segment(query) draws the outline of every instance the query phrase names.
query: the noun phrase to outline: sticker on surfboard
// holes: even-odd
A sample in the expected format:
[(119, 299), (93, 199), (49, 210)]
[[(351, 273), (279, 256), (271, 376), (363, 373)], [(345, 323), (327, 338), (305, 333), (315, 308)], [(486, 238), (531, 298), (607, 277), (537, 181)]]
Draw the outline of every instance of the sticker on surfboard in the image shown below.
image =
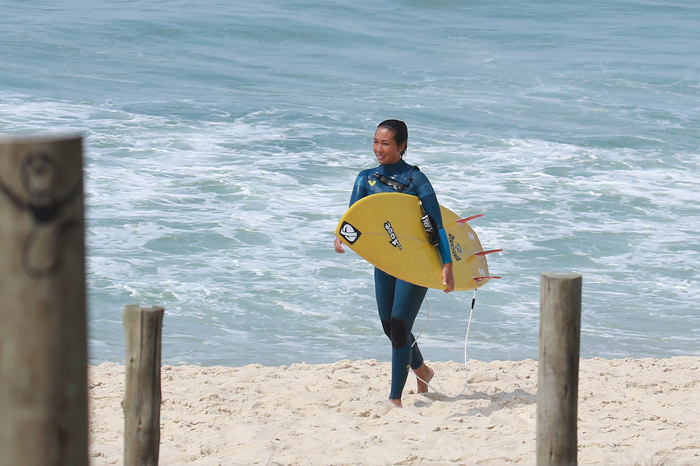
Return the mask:
[(352, 245), (358, 240), (362, 233), (354, 227), (348, 222), (344, 222), (340, 229), (339, 233), (343, 236), (344, 239), (348, 241), (348, 243)]

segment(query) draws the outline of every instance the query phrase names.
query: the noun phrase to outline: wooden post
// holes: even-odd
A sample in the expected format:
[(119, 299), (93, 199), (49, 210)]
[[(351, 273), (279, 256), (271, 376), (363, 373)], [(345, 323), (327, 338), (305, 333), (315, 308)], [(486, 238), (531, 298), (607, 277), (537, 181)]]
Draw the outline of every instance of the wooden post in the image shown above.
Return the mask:
[(123, 406), (125, 422), (124, 441), (124, 466), (154, 466), (158, 464), (160, 434), (161, 374), (161, 339), (164, 308), (160, 307), (142, 308), (137, 305), (129, 305), (124, 308), (123, 317), (126, 345), (126, 379)]
[(87, 338), (82, 139), (79, 135), (63, 137), (25, 137), (0, 139), (0, 466), (88, 465), (87, 354)]
[(539, 346), (536, 433), (537, 466), (553, 465), (577, 465), (577, 410), (581, 307), (582, 279), (581, 274), (565, 273), (543, 273), (541, 277), (540, 300), (540, 339)]

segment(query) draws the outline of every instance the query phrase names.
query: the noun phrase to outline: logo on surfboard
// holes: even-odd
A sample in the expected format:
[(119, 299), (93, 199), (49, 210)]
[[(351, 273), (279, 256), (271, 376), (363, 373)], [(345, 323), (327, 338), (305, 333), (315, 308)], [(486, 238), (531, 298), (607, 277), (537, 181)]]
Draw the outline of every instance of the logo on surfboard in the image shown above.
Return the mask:
[(350, 224), (346, 222), (344, 222), (340, 229), (340, 234), (347, 240), (350, 245), (354, 244), (359, 238), (362, 233)]
[(455, 259), (457, 261), (461, 260), (463, 255), (463, 252), (459, 243), (455, 243), (455, 236), (449, 233), (448, 237), (449, 245), (452, 252), (452, 255)]
[(391, 244), (395, 247), (396, 247), (400, 250), (402, 250), (402, 246), (397, 237), (390, 222), (386, 221), (384, 225), (384, 227), (389, 235), (390, 237), (390, 244)]

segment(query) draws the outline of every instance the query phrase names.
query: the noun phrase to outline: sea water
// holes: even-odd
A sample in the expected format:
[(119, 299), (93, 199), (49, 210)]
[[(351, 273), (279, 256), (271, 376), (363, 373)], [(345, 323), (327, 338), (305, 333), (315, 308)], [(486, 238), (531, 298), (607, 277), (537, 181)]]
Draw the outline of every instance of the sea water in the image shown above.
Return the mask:
[[(381, 330), (374, 301), (372, 267), (353, 253), (335, 254), (332, 231), (346, 207), (357, 171), (376, 165), (371, 146), (375, 125), (386, 118), (403, 118), (410, 128), (407, 161), (419, 165), (433, 184), (441, 203), (463, 216), (486, 214), (471, 222), (486, 249), (502, 248), (504, 252), (488, 256), (491, 274), (503, 276), (478, 290), (468, 343), (469, 357), (483, 360), (537, 358), (540, 274), (546, 271), (577, 272), (583, 275), (581, 354), (585, 357), (656, 357), (700, 354), (700, 135), (700, 3), (694, 0), (635, 0), (466, 2), (454, 0), (368, 1), (180, 1), (34, 0), (2, 3), (0, 49), (0, 134), (81, 133), (85, 139), (90, 361), (123, 361), (122, 309), (125, 304), (164, 305), (163, 362), (211, 365), (318, 363), (341, 359), (390, 358), (390, 345)], [(431, 291), (414, 328), (426, 359), (461, 361), (472, 293)]]

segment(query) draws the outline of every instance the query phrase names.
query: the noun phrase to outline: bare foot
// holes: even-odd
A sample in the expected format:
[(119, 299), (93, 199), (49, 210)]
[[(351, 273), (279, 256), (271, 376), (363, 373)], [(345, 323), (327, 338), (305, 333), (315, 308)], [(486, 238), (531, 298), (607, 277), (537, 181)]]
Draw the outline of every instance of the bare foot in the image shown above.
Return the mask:
[(390, 399), (389, 401), (395, 406), (401, 408), (403, 407), (401, 399)]
[(428, 393), (428, 385), (434, 376), (434, 370), (433, 370), (424, 364), (418, 368), (414, 371), (417, 377), (417, 393)]

